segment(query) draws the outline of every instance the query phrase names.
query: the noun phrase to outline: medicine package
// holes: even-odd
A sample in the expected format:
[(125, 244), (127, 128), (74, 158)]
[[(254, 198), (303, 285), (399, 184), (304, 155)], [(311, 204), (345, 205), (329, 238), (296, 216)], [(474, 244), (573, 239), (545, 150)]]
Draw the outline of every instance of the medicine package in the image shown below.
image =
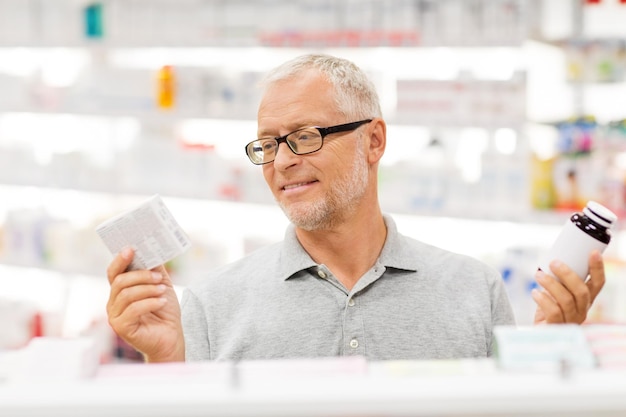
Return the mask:
[(134, 209), (129, 210), (102, 223), (96, 227), (96, 231), (110, 252), (115, 255), (126, 247), (132, 247), (136, 253), (128, 270), (151, 269), (163, 264), (182, 254), (192, 246), (189, 238), (178, 224), (159, 195), (155, 195)]

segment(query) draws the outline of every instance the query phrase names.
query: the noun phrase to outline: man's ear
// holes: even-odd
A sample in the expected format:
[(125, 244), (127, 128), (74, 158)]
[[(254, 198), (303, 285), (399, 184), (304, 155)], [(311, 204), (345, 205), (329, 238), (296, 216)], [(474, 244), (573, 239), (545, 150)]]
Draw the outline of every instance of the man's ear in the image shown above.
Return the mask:
[(370, 164), (378, 163), (385, 151), (386, 143), (386, 122), (381, 118), (375, 118), (370, 124), (368, 129), (369, 135), (369, 153), (368, 160)]

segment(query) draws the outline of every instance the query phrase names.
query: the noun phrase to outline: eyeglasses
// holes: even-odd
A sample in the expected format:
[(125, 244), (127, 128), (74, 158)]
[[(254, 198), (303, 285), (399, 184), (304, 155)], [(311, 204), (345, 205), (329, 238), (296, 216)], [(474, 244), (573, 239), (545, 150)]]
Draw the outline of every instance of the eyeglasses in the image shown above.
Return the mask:
[(319, 127), (315, 126), (302, 128), (287, 134), (283, 136), (271, 138), (261, 138), (251, 142), (246, 145), (246, 153), (252, 163), (256, 165), (262, 165), (274, 161), (280, 144), (284, 142), (292, 152), (298, 155), (303, 155), (315, 152), (322, 148), (324, 139), (327, 135), (335, 133), (352, 131), (364, 124), (371, 122), (372, 118), (359, 121), (328, 127)]

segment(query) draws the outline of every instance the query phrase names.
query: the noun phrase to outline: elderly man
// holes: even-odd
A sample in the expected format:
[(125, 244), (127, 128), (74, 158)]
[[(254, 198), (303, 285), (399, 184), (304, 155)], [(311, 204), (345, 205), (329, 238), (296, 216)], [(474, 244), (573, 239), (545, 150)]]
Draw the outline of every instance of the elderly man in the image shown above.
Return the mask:
[[(441, 359), (491, 356), (493, 349), (493, 327), (515, 322), (499, 273), (477, 260), (437, 248), (400, 234), (392, 218), (381, 212), (377, 190), (377, 170), (386, 145), (386, 127), (375, 88), (362, 70), (349, 61), (326, 55), (304, 55), (279, 66), (267, 76), (258, 112), (258, 138), (247, 144), (246, 152), (251, 162), (260, 166), (273, 196), (291, 222), (283, 242), (258, 250), (242, 259), (213, 271), (185, 289), (180, 306), (165, 269), (125, 271), (134, 256), (130, 248), (114, 257), (107, 271), (111, 289), (107, 310), (111, 326), (126, 341), (143, 353), (147, 361), (223, 360), (360, 355), (372, 360), (399, 359)], [(564, 265), (552, 264), (558, 281), (538, 271), (537, 278), (543, 289), (532, 294), (537, 304), (536, 323), (583, 323), (590, 305), (604, 284), (604, 266), (599, 252), (590, 253), (590, 280), (584, 281)]]

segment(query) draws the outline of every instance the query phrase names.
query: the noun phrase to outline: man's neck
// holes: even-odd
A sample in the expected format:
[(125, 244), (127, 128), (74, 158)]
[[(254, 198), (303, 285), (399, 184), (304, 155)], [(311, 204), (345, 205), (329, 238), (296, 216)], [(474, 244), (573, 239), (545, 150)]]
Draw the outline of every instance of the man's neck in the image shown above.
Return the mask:
[(301, 229), (296, 229), (296, 233), (301, 244), (316, 263), (326, 265), (343, 285), (349, 290), (353, 288), (356, 283), (375, 263), (378, 258), (386, 240), (387, 230), (381, 212), (378, 210), (370, 216), (355, 216), (329, 230), (315, 231), (305, 231)]

